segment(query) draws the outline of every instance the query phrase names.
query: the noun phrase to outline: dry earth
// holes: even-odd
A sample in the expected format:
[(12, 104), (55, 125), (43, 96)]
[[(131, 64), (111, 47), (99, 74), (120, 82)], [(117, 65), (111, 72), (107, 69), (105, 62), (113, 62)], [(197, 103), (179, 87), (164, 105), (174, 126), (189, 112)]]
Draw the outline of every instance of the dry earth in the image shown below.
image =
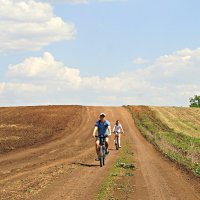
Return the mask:
[[(94, 161), (95, 156), (94, 149), (94, 140), (91, 136), (94, 124), (100, 112), (105, 112), (109, 121), (113, 124), (118, 118), (123, 125), (126, 132), (126, 137), (133, 141), (133, 145), (136, 161), (136, 168), (135, 176), (132, 182), (134, 190), (129, 195), (129, 199), (146, 200), (162, 199), (165, 200), (195, 200), (200, 199), (200, 184), (199, 180), (179, 169), (172, 163), (161, 156), (141, 135), (136, 128), (133, 120), (128, 111), (121, 107), (110, 107), (52, 106), (54, 107), (0, 108), (0, 142), (2, 152), (0, 155), (0, 200), (17, 200), (21, 199), (44, 200), (52, 200), (57, 199), (61, 200), (72, 199), (95, 199), (99, 186), (110, 168), (118, 157), (118, 152), (114, 150), (113, 141), (110, 145), (110, 154), (106, 161), (106, 167), (100, 168), (98, 162)], [(14, 128), (21, 130), (19, 131), (8, 131)], [(41, 130), (53, 130), (53, 132), (45, 131), (41, 134)], [(24, 125), (26, 130), (30, 130), (25, 135), (24, 130)], [(8, 143), (12, 148), (4, 148)], [(27, 144), (25, 138), (30, 138)], [(18, 141), (16, 146), (13, 140)], [(38, 128), (36, 136), (35, 128)], [(27, 114), (23, 115), (25, 109)], [(4, 114), (7, 117), (5, 122)], [(34, 133), (31, 137), (30, 133)], [(33, 118), (34, 120), (30, 123)]]

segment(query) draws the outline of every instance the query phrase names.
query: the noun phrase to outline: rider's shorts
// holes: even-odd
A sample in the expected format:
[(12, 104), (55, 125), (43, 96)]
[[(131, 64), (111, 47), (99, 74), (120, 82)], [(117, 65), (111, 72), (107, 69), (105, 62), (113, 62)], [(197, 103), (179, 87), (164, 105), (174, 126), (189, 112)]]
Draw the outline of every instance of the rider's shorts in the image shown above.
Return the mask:
[[(98, 137), (96, 137), (96, 141), (99, 141), (101, 139)], [(104, 135), (107, 136), (108, 138), (108, 135)]]

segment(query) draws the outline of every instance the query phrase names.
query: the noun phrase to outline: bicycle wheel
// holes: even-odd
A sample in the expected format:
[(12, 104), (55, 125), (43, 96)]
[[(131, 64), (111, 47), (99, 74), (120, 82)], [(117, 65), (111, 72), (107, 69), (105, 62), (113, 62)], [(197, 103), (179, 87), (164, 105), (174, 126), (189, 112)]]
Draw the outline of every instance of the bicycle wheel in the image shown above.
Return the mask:
[(119, 148), (119, 138), (117, 136), (115, 144), (116, 148), (117, 151)]
[(100, 167), (102, 167), (104, 164), (104, 159), (103, 148), (104, 147), (100, 146), (99, 159), (100, 163)]
[(106, 153), (106, 149), (104, 145), (103, 150), (103, 165), (105, 165), (105, 161)]

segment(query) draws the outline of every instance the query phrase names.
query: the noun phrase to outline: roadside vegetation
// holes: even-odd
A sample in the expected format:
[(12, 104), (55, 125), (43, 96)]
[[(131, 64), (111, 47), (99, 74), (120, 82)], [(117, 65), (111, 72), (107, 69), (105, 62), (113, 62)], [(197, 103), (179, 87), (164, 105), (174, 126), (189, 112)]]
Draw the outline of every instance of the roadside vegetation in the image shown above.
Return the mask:
[(136, 125), (145, 138), (149, 141), (160, 151), (169, 158), (174, 161), (180, 165), (193, 172), (195, 175), (200, 176), (200, 121), (199, 123), (200, 115), (200, 109), (196, 108), (183, 108), (159, 107), (137, 106), (127, 106), (126, 108), (128, 109), (135, 121)]
[(133, 190), (133, 184), (129, 184), (131, 183), (134, 177), (134, 172), (135, 168), (134, 161), (134, 155), (132, 151), (132, 144), (126, 139), (127, 140), (122, 143), (123, 147), (119, 150), (119, 157), (116, 161), (112, 168), (109, 170), (108, 174), (102, 183), (99, 190), (98, 194), (96, 198), (98, 200), (107, 200), (128, 199), (129, 195)]

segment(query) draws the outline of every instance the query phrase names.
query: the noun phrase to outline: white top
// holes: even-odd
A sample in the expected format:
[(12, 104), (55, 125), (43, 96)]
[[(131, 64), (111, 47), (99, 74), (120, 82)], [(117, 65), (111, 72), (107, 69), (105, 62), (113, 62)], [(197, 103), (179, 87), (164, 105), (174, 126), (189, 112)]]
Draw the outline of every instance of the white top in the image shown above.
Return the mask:
[(115, 132), (119, 133), (123, 131), (122, 125), (120, 124), (116, 125), (115, 123), (113, 130), (113, 132)]

